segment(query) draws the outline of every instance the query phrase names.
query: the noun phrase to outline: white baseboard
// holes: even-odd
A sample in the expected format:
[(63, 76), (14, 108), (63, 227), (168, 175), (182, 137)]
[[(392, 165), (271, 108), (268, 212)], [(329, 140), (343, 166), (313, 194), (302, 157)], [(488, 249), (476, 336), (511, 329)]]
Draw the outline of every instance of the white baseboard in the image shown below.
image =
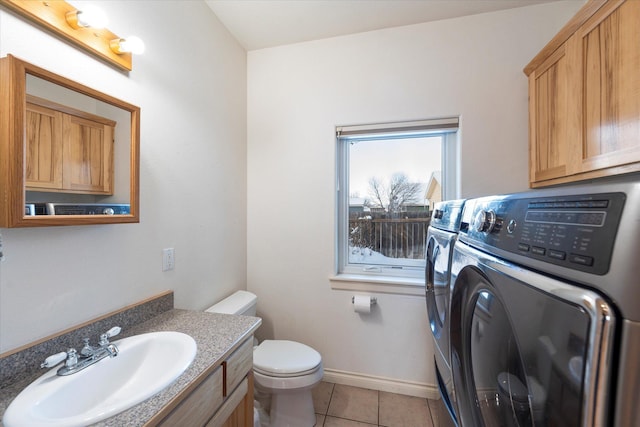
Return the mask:
[(425, 398), (436, 400), (440, 398), (437, 386), (421, 383), (367, 375), (358, 373), (328, 369), (324, 369), (323, 381), (333, 383), (358, 387), (387, 392)]

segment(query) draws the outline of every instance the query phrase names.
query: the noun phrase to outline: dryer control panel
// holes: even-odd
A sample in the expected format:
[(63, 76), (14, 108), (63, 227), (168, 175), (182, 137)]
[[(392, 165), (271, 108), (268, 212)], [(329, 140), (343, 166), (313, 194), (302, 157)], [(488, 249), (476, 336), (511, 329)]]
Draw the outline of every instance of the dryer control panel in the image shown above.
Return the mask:
[(452, 200), (435, 203), (433, 214), (430, 223), (430, 225), (438, 229), (454, 232), (458, 232), (460, 228), (460, 223), (465, 200), (464, 199)]
[(607, 193), (538, 197), (531, 197), (532, 193), (524, 193), (520, 195), (498, 196), (476, 199), (472, 203), (466, 202), (459, 239), (484, 249), (496, 248), (523, 256), (573, 269), (600, 275), (604, 275), (608, 272), (616, 235), (626, 197), (624, 193)]

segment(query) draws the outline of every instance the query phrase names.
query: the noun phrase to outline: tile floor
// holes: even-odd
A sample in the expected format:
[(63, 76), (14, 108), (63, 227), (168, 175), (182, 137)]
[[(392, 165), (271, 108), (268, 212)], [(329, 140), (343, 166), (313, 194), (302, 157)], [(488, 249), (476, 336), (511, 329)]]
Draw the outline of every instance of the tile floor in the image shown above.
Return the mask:
[(373, 426), (396, 427), (439, 427), (444, 425), (443, 412), (441, 401), (437, 401), (373, 390), (325, 382), (321, 382), (313, 391), (314, 406), (316, 414), (316, 427), (364, 427)]

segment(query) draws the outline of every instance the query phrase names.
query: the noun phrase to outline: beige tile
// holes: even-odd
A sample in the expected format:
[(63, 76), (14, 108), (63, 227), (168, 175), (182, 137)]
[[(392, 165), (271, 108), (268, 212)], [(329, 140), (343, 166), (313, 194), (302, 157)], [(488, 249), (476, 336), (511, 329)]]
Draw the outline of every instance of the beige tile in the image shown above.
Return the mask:
[(380, 425), (387, 427), (433, 427), (427, 399), (416, 397), (390, 393), (381, 391), (379, 398), (380, 412)]
[(324, 425), (325, 419), (325, 415), (317, 414), (317, 413), (315, 414), (316, 418), (316, 422), (315, 427), (323, 427)]
[(333, 391), (334, 385), (333, 383), (324, 382), (320, 382), (312, 391), (314, 408), (316, 414), (326, 414), (328, 409), (331, 396)]
[[(324, 427), (366, 427), (377, 426), (377, 424), (370, 424), (346, 419), (327, 416), (325, 420)], [(319, 425), (315, 427), (320, 427)]]
[(360, 388), (338, 384), (335, 384), (327, 415), (376, 425), (378, 424), (378, 391)]
[(440, 398), (436, 400), (428, 400), (428, 402), (434, 426), (439, 427), (455, 427), (455, 425), (449, 414), (445, 404)]

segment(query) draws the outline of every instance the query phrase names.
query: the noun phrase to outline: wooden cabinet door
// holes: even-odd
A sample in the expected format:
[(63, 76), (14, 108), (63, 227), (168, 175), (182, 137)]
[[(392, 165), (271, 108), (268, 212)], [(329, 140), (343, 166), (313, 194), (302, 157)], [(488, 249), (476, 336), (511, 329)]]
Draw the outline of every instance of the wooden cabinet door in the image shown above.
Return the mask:
[(62, 114), (58, 111), (34, 104), (27, 103), (26, 114), (25, 174), (25, 184), (27, 188), (32, 187), (39, 189), (60, 189), (62, 185)]
[(221, 367), (218, 367), (192, 392), (165, 418), (158, 425), (162, 427), (188, 426), (199, 427), (204, 426), (223, 402), (222, 390), (223, 386), (223, 372)]
[(210, 374), (198, 385), (193, 389), (176, 398), (181, 402), (167, 415), (161, 415), (161, 422), (154, 418), (144, 426), (172, 427), (176, 426), (211, 427), (253, 427), (253, 405), (254, 383), (252, 371), (253, 361), (253, 336), (250, 336)]
[(113, 168), (113, 127), (87, 119), (65, 114), (63, 118), (64, 135), (63, 140), (64, 153), (63, 186), (67, 190), (83, 192), (108, 194), (112, 192)]
[(582, 137), (574, 149), (579, 155), (575, 158), (579, 163), (573, 168), (575, 173), (594, 171), (600, 169), (619, 166), (640, 161), (640, 1), (610, 1), (579, 29), (577, 33), (581, 82), (580, 103), (582, 107)]
[(565, 44), (560, 47), (545, 61), (529, 75), (529, 105), (530, 179), (532, 183), (565, 176), (568, 169), (569, 154), (567, 141), (575, 131), (575, 127), (570, 120), (570, 109), (571, 105), (569, 80), (570, 66)]

